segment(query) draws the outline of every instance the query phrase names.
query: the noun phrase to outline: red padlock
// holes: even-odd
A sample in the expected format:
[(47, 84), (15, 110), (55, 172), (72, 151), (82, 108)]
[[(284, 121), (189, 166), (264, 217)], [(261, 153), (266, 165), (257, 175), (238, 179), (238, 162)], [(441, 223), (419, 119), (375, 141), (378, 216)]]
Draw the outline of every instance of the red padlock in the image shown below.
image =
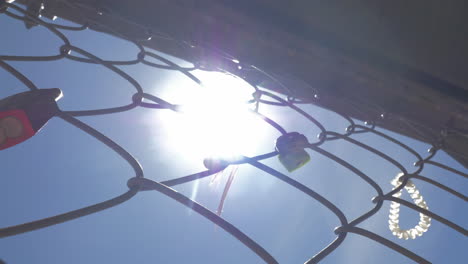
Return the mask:
[(50, 89), (40, 89), (16, 94), (0, 100), (0, 150), (8, 148), (20, 143), (28, 139), (37, 133), (47, 122), (51, 118), (59, 111), (56, 101), (62, 97), (62, 93), (60, 89), (56, 88)]

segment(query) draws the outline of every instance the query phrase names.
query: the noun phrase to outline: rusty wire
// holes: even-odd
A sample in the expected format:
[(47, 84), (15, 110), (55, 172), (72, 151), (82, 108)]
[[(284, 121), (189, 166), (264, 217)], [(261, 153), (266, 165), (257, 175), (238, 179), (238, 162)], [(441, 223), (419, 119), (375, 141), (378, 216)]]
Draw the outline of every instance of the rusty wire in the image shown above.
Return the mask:
[[(77, 119), (76, 117), (110, 114), (126, 111), (139, 107), (155, 109), (168, 109), (179, 112), (179, 107), (146, 92), (136, 80), (116, 66), (137, 64), (141, 63), (154, 68), (178, 71), (200, 85), (200, 80), (190, 72), (195, 69), (220, 71), (235, 75), (236, 64), (229, 55), (216, 50), (227, 65), (234, 64), (232, 69), (210, 68), (194, 58), (194, 67), (182, 67), (171, 61), (147, 50), (141, 41), (126, 38), (108, 29), (108, 33), (125, 39), (136, 45), (140, 51), (135, 59), (127, 61), (106, 61), (72, 44), (62, 31), (78, 31), (87, 29), (87, 25), (75, 27), (55, 24), (44, 21), (35, 14), (30, 13), (18, 5), (0, 1), (0, 13), (18, 20), (32, 22), (46, 28), (63, 42), (56, 55), (42, 56), (16, 56), (0, 55), (0, 66), (19, 80), (30, 90), (38, 89), (34, 83), (8, 63), (8, 61), (46, 61), (68, 59), (84, 63), (100, 64), (126, 80), (137, 90), (127, 105), (111, 108), (80, 111), (60, 111), (57, 116), (99, 140), (118, 154), (131, 165), (135, 173), (128, 181), (129, 190), (118, 197), (93, 205), (51, 217), (13, 226), (0, 228), (0, 238), (12, 236), (65, 222), (116, 206), (132, 198), (140, 191), (155, 190), (175, 200), (193, 210), (231, 234), (267, 263), (278, 263), (273, 256), (253, 240), (233, 225), (203, 206), (171, 188), (173, 186), (197, 180), (217, 173), (230, 164), (248, 164), (273, 176), (317, 201), (334, 213), (341, 225), (335, 229), (336, 238), (333, 242), (309, 259), (306, 263), (317, 263), (337, 248), (345, 240), (348, 233), (353, 233), (366, 237), (394, 250), (418, 263), (430, 263), (429, 261), (405, 248), (370, 231), (356, 226), (375, 214), (382, 208), (384, 201), (395, 201), (411, 209), (424, 214), (466, 236), (468, 231), (455, 223), (433, 212), (421, 208), (402, 199), (393, 197), (394, 194), (403, 188), (409, 179), (418, 179), (433, 185), (465, 201), (468, 200), (466, 196), (436, 181), (420, 175), (427, 163), (467, 178), (467, 174), (431, 160), (443, 144), (443, 140), (434, 143), (427, 157), (422, 157), (414, 150), (405, 144), (390, 136), (376, 130), (376, 124), (382, 120), (369, 120), (368, 126), (357, 125), (352, 118), (343, 113), (334, 112), (349, 122), (346, 132), (342, 134), (332, 131), (327, 131), (323, 125), (312, 116), (301, 109), (301, 105), (311, 103), (317, 105), (317, 101), (302, 101), (289, 94), (286, 99), (253, 85), (255, 92), (250, 102), (257, 106), (252, 112), (283, 134), (288, 133), (282, 126), (258, 111), (258, 105), (265, 104), (290, 108), (312, 123), (321, 131), (316, 142), (310, 142), (308, 149), (332, 160), (338, 165), (345, 167), (374, 188), (378, 195), (373, 198), (374, 206), (364, 214), (354, 219), (348, 219), (341, 210), (325, 197), (286, 175), (262, 163), (261, 161), (279, 155), (276, 151), (253, 157), (244, 157), (226, 164), (226, 166), (204, 171), (183, 177), (161, 182), (152, 181), (144, 177), (144, 170), (135, 158), (122, 147), (98, 131)], [(369, 151), (397, 167), (404, 175), (400, 186), (387, 193), (370, 177), (344, 160), (320, 147), (325, 141), (342, 140)], [(360, 133), (371, 133), (400, 146), (416, 157), (416, 171), (410, 172), (396, 160), (382, 152), (349, 136)], [(242, 65), (243, 70), (256, 71), (275, 81), (273, 77), (255, 66)], [(159, 60), (161, 64), (147, 61), (147, 57)], [(280, 83), (286, 93), (290, 91), (286, 86)], [(180, 46), (190, 46), (184, 42), (179, 41)], [(8, 10), (15, 10), (23, 15), (18, 15)], [(78, 54), (84, 57), (73, 56), (71, 52)], [(159, 37), (170, 38), (167, 34)], [(72, 3), (66, 3), (73, 7)]]

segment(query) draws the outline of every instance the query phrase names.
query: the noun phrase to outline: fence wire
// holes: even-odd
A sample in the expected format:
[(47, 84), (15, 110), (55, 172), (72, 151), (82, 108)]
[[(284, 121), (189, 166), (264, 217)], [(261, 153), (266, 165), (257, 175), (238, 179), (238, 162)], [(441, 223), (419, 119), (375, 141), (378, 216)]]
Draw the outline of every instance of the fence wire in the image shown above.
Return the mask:
[[(180, 111), (178, 106), (145, 92), (144, 88), (131, 76), (116, 66), (141, 64), (160, 69), (178, 71), (200, 85), (200, 80), (190, 72), (197, 69), (219, 71), (234, 75), (240, 75), (236, 70), (256, 71), (266, 79), (278, 82), (273, 76), (252, 65), (240, 65), (234, 58), (211, 47), (201, 47), (220, 55), (220, 59), (226, 60), (224, 65), (232, 65), (231, 69), (221, 68), (209, 68), (202, 58), (194, 58), (193, 67), (183, 67), (146, 49), (143, 41), (125, 38), (106, 27), (107, 32), (127, 40), (136, 45), (140, 51), (133, 60), (123, 61), (104, 60), (72, 44), (64, 32), (87, 30), (87, 25), (74, 27), (47, 22), (39, 17), (40, 5), (36, 13), (4, 0), (0, 4), (0, 14), (22, 21), (29, 25), (39, 25), (46, 28), (63, 42), (55, 55), (43, 56), (16, 56), (0, 55), (0, 66), (19, 80), (30, 90), (39, 89), (30, 79), (10, 65), (8, 61), (53, 61), (67, 59), (85, 63), (102, 65), (129, 82), (135, 89), (135, 93), (130, 99), (127, 105), (110, 108), (79, 111), (59, 111), (58, 117), (97, 139), (117, 153), (130, 164), (136, 175), (128, 180), (129, 190), (121, 195), (106, 201), (65, 213), (34, 221), (0, 229), (0, 238), (12, 236), (58, 224), (98, 212), (126, 202), (141, 191), (157, 191), (190, 208), (232, 235), (267, 263), (279, 263), (276, 259), (260, 245), (232, 224), (195, 201), (174, 190), (170, 187), (200, 179), (218, 173), (231, 164), (248, 164), (265, 172), (300, 191), (329, 209), (341, 223), (334, 231), (336, 237), (334, 241), (310, 258), (306, 263), (317, 263), (339, 247), (349, 233), (353, 233), (375, 241), (405, 256), (418, 263), (430, 263), (430, 261), (399, 245), (370, 231), (356, 226), (377, 213), (385, 201), (395, 202), (431, 218), (466, 236), (468, 231), (459, 225), (433, 212), (394, 196), (398, 192), (404, 188), (410, 179), (415, 179), (429, 183), (465, 201), (468, 200), (466, 196), (434, 180), (420, 175), (427, 163), (467, 178), (468, 174), (431, 160), (443, 145), (443, 132), (439, 141), (434, 142), (427, 157), (422, 157), (413, 149), (396, 139), (375, 129), (377, 124), (386, 120), (384, 115), (374, 120), (370, 120), (364, 125), (360, 125), (344, 113), (334, 112), (349, 122), (345, 133), (330, 131), (311, 115), (301, 109), (301, 105), (308, 104), (320, 105), (318, 100), (304, 101), (293, 97), (286, 86), (280, 83), (288, 99), (282, 98), (274, 93), (256, 86), (249, 79), (245, 79), (255, 90), (249, 103), (256, 106), (252, 113), (258, 115), (267, 123), (284, 135), (288, 132), (272, 119), (260, 113), (259, 106), (265, 104), (280, 107), (287, 107), (301, 115), (321, 130), (316, 142), (310, 142), (306, 148), (334, 161), (338, 165), (345, 167), (372, 187), (379, 194), (372, 199), (373, 204), (367, 212), (355, 219), (348, 219), (342, 211), (325, 197), (295, 180), (265, 164), (260, 161), (279, 155), (277, 151), (252, 157), (242, 157), (236, 160), (224, 161), (223, 165), (183, 177), (160, 182), (153, 181), (144, 177), (144, 170), (133, 156), (111, 139), (76, 118), (80, 116), (92, 116), (117, 113), (130, 110), (138, 107), (154, 109), (168, 109), (174, 111)], [(349, 163), (320, 147), (325, 141), (342, 140), (375, 154), (398, 168), (402, 174), (400, 186), (387, 193), (370, 177)], [(362, 133), (374, 134), (383, 139), (398, 145), (414, 155), (417, 159), (414, 172), (410, 172), (401, 164), (391, 157), (371, 146), (350, 137)], [(152, 32), (156, 37), (171, 38), (165, 34)], [(189, 51), (191, 46), (183, 41), (178, 41), (179, 45), (186, 46)], [(148, 61), (148, 57), (159, 60), (160, 64)], [(71, 2), (63, 1), (73, 8), (78, 8)], [(72, 53), (81, 55), (82, 57), (73, 56)], [(421, 128), (413, 127), (416, 132)]]

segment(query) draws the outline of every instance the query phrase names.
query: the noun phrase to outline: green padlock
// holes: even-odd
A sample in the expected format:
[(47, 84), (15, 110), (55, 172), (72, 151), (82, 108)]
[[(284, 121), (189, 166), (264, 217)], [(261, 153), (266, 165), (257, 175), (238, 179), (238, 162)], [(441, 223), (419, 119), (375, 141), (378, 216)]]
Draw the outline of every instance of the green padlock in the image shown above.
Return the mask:
[(292, 132), (283, 135), (277, 139), (276, 144), (276, 149), (279, 153), (279, 160), (284, 167), (290, 172), (291, 172), (301, 167), (310, 161), (310, 155), (304, 150), (309, 144), (307, 138), (303, 135), (297, 132)]

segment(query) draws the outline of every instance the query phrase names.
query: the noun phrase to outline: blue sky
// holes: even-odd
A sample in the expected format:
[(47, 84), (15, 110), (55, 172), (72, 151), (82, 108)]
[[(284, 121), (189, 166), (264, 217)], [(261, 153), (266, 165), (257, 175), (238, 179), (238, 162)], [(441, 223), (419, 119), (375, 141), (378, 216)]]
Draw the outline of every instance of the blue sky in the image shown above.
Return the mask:
[[(260, 259), (230, 235), (187, 208), (156, 192), (141, 192), (126, 203), (99, 213), (58, 225), (0, 240), (0, 258), (9, 263), (261, 263)], [(125, 182), (135, 174), (130, 166), (115, 153), (95, 139), (60, 119), (54, 118), (33, 138), (17, 146), (0, 152), (3, 170), (0, 187), (1, 227), (19, 224), (72, 210), (115, 197), (128, 189)], [(242, 165), (229, 193), (222, 216), (258, 242), (281, 263), (302, 263), (317, 253), (335, 238), (333, 231), (339, 224), (338, 219), (325, 207), (267, 174), (247, 165)], [(198, 153), (203, 153), (203, 138), (196, 144), (176, 144), (198, 140), (191, 137), (200, 127), (187, 128), (185, 133), (175, 133), (173, 120), (175, 112), (137, 108), (120, 114), (79, 118), (128, 150), (142, 165), (147, 178), (158, 181), (176, 178), (203, 170), (203, 164)], [(58, 105), (64, 110), (82, 110), (123, 105), (129, 103), (135, 90), (130, 84), (104, 67), (64, 60), (49, 62), (8, 62), (42, 88), (61, 88), (64, 94)], [(365, 182), (341, 166), (310, 150), (311, 160), (306, 166), (288, 175), (332, 201), (352, 220), (372, 208), (371, 198), (377, 194)], [(462, 235), (435, 221), (427, 233), (416, 240), (403, 241), (393, 237), (387, 227), (389, 203), (387, 201), (381, 211), (359, 226), (396, 242), (435, 263), (458, 263), (468, 256), (465, 250), (466, 240)], [(0, 55), (56, 55), (61, 42), (52, 34), (40, 26), (27, 31), (20, 22), (0, 14)], [(135, 78), (147, 92), (174, 103), (187, 103), (192, 99), (186, 95), (202, 90), (182, 74), (137, 65), (120, 68)], [(411, 263), (407, 258), (369, 239), (350, 233), (341, 246), (321, 263)], [(357, 167), (381, 185), (385, 192), (391, 190), (390, 182), (399, 171), (387, 161), (340, 140), (325, 143), (322, 147)], [(119, 39), (90, 31), (66, 33), (72, 43), (104, 59), (134, 59), (138, 50), (133, 45)], [(462, 226), (466, 223), (467, 207), (464, 202), (426, 183), (415, 180), (416, 185), (426, 200), (431, 210)], [(314, 141), (319, 130), (302, 117), (288, 109), (262, 105), (259, 110), (282, 125), (289, 131), (299, 131)], [(174, 188), (211, 209), (216, 210), (226, 178), (218, 185), (210, 185), (210, 177)], [(244, 151), (245, 156), (272, 152), (278, 132), (264, 124), (254, 127), (243, 127), (254, 139), (256, 146)], [(363, 134), (352, 137), (389, 154), (411, 171), (415, 158), (404, 150), (374, 135)], [(462, 177), (429, 165), (420, 174), (444, 183), (458, 191), (465, 191), (468, 186)], [(325, 125), (327, 129), (342, 133), (347, 123), (337, 115), (314, 106), (305, 106), (305, 110)], [(4, 70), (0, 70), (0, 98), (27, 90), (25, 86)], [(400, 219), (402, 228), (411, 228), (418, 222), (418, 214), (403, 209)], [(426, 157), (429, 146), (391, 133)], [(438, 153), (435, 159), (461, 171), (465, 169), (443, 153)], [(282, 172), (287, 173), (275, 157), (263, 162)], [(202, 80), (209, 82), (210, 75), (198, 73)], [(244, 86), (239, 92), (252, 93)], [(226, 77), (226, 82), (235, 81)]]

